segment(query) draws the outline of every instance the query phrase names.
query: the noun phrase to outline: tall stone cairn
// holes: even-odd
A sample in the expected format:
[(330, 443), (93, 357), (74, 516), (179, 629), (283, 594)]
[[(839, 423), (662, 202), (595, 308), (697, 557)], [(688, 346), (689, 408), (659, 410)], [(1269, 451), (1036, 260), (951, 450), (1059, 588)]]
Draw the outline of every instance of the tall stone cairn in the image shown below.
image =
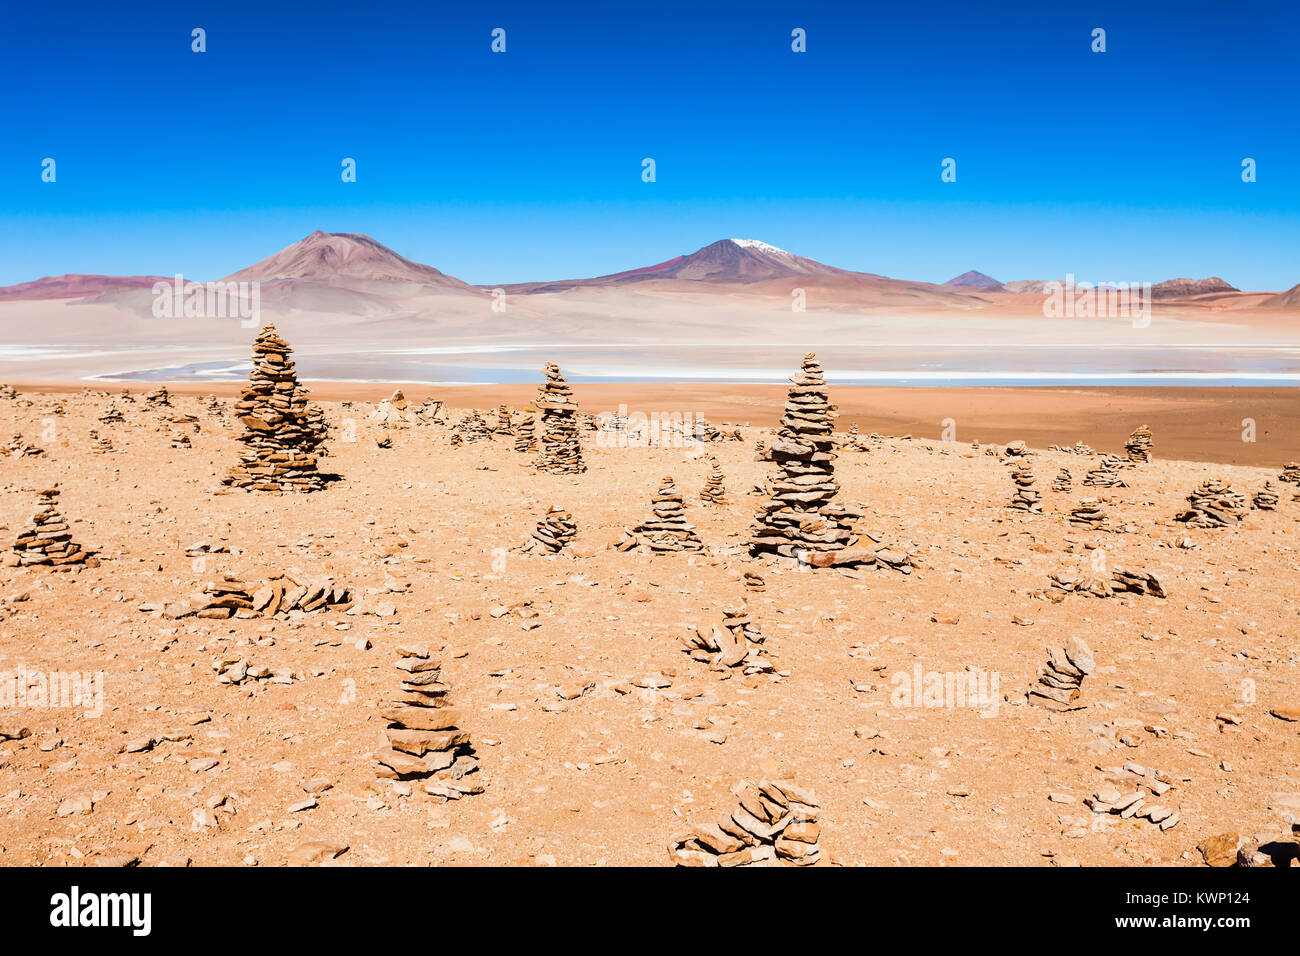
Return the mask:
[(508, 436), (513, 436), (514, 432), (511, 412), (505, 404), (501, 404), (497, 410), (494, 431), (497, 434)]
[(403, 674), (399, 693), (381, 708), (379, 716), (388, 725), (384, 733), (389, 747), (378, 753), (378, 774), (379, 778), (422, 781), (425, 793), (447, 800), (483, 792), (484, 785), (477, 776), (479, 765), (468, 733), (458, 728), (464, 714), (450, 706), (446, 698), (449, 688), (441, 682), (440, 662), (432, 657), (427, 649), (402, 646), (397, 649), (402, 656), (396, 666)]
[(773, 497), (756, 516), (749, 546), (752, 554), (767, 552), (794, 558), (810, 551), (815, 556), (808, 563), (819, 564), (815, 554), (845, 550), (857, 541), (851, 527), (861, 512), (831, 502), (840, 490), (835, 479), (832, 422), (834, 407), (828, 401), (822, 367), (811, 352), (805, 356), (800, 371), (789, 379), (792, 383), (780, 429), (774, 441), (763, 457), (778, 464), (779, 472), (772, 483)]
[(223, 480), (223, 484), (256, 491), (287, 492), (310, 492), (323, 488), (324, 480), (317, 470), (317, 461), (327, 430), (321, 410), (307, 403), (305, 388), (298, 383), (290, 348), (271, 324), (267, 324), (258, 335), (253, 346), (253, 371), (235, 407), (235, 413), (246, 429), (239, 439), (248, 449)]
[(533, 465), (537, 470), (555, 474), (573, 474), (585, 472), (578, 436), (577, 405), (567, 382), (556, 363), (547, 362), (544, 372), (547, 379), (535, 403), (541, 414), (541, 432), (539, 454)]
[(1126, 442), (1125, 448), (1129, 461), (1147, 463), (1151, 462), (1152, 433), (1148, 425), (1143, 424), (1133, 431)]
[(727, 503), (724, 481), (724, 477), (718, 458), (714, 457), (711, 460), (711, 471), (701, 492), (701, 497), (707, 505), (722, 505)]
[(1052, 488), (1055, 492), (1069, 493), (1072, 489), (1072, 476), (1068, 469), (1061, 468), (1053, 481)]
[(1083, 679), (1095, 670), (1095, 662), (1091, 651), (1083, 641), (1076, 637), (1068, 637), (1063, 647), (1048, 647), (1047, 652), (1047, 662), (1036, 682), (1028, 691), (1028, 702), (1055, 711), (1081, 710), (1084, 705), (1074, 703), (1079, 696)]
[(1252, 499), (1252, 505), (1255, 510), (1275, 511), (1280, 501), (1275, 487), (1271, 481), (1266, 481), (1261, 489), (1255, 493)]
[(58, 570), (70, 570), (73, 566), (85, 564), (89, 556), (73, 538), (68, 521), (59, 511), (57, 502), (60, 492), (56, 486), (39, 493), (35, 512), (28, 527), (19, 533), (13, 545), (20, 566), (48, 566)]

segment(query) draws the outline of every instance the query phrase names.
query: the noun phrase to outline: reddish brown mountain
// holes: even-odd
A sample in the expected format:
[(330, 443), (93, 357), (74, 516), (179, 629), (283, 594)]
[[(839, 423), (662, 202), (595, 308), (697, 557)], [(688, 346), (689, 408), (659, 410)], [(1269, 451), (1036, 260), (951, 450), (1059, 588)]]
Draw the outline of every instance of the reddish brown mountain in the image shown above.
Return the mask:
[(1205, 279), (1177, 278), (1155, 284), (1152, 288), (1152, 297), (1157, 299), (1187, 297), (1213, 293), (1227, 293), (1240, 291), (1219, 277), (1210, 277)]
[(1003, 285), (997, 280), (983, 273), (974, 270), (970, 270), (944, 283), (945, 286), (984, 291), (1003, 291)]
[(60, 276), (51, 276), (7, 287), (0, 287), (0, 301), (47, 300), (80, 298), (101, 293), (132, 288), (151, 288), (157, 281), (172, 282), (172, 278), (148, 276), (113, 276), (82, 274), (68, 274)]
[(432, 267), (408, 260), (370, 237), (361, 234), (339, 233), (332, 234), (317, 231), (279, 252), (227, 277), (225, 281), (330, 280), (342, 278), (375, 281), (399, 281), (466, 291), (471, 288), (467, 284)]

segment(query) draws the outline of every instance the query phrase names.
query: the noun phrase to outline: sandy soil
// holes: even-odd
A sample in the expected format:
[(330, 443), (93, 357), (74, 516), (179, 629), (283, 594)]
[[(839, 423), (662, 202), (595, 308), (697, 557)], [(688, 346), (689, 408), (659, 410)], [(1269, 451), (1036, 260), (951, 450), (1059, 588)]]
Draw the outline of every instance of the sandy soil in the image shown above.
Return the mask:
[[(914, 390), (831, 397), (857, 414), (928, 425), (953, 400), (961, 443), (893, 439), (838, 459), (843, 500), (865, 504), (861, 529), (916, 552), (915, 573), (812, 571), (744, 555), (747, 525), (761, 498), (748, 492), (772, 467), (754, 459), (754, 443), (774, 421), (776, 391), (719, 389), (708, 408), (747, 407), (745, 440), (692, 448), (607, 447), (584, 435), (588, 473), (570, 479), (536, 474), (506, 440), (453, 447), (441, 425), (394, 430), (392, 449), (378, 449), (368, 406), (324, 404), (334, 435), (325, 466), (343, 479), (305, 498), (213, 493), (237, 453), (237, 422), (208, 415), (198, 398), (176, 397), (174, 410), (199, 417), (192, 449), (170, 448), (166, 413), (127, 402), (120, 425), (97, 423), (106, 398), (40, 395), (0, 402), (0, 434), (20, 432), (46, 455), (5, 461), (0, 532), (11, 537), (26, 524), (37, 491), (58, 480), (75, 536), (99, 550), (100, 565), (70, 575), (0, 566), (0, 668), (105, 673), (103, 715), (47, 707), (3, 713), (8, 730), (24, 724), (32, 735), (0, 744), (0, 862), (63, 865), (105, 860), (280, 865), (315, 840), (348, 847), (338, 863), (664, 864), (670, 836), (733, 807), (736, 781), (786, 775), (815, 790), (824, 808), (822, 851), (839, 864), (1176, 864), (1199, 860), (1194, 847), (1211, 833), (1266, 831), (1300, 808), (1300, 724), (1271, 717), (1271, 709), (1300, 706), (1295, 540), (1300, 507), (1285, 484), (1277, 513), (1252, 512), (1232, 530), (1189, 530), (1172, 520), (1189, 489), (1214, 474), (1251, 493), (1286, 459), (1275, 449), (1266, 468), (1166, 461), (1176, 423), (1219, 399), (1136, 395), (1122, 431), (1146, 421), (1154, 427), (1157, 461), (1129, 472), (1128, 489), (1081, 488), (1087, 458), (1041, 451), (1034, 462), (1045, 514), (1011, 513), (1009, 468), (964, 442), (1017, 436), (1069, 445), (1103, 407), (1096, 444), (1115, 451), (1124, 398), (1107, 392), (1086, 411), (1061, 394), (1064, 422), (1045, 416), (1015, 432), (1001, 393), (920, 397)], [(397, 686), (396, 646), (413, 640), (443, 649), (444, 675), (481, 758), (488, 791), (446, 805), (375, 779), (379, 702)], [(332, 576), (361, 595), (353, 613), (319, 612), (288, 621), (166, 620), (139, 607), (178, 599), (227, 572), (253, 581), (292, 568)], [(727, 677), (687, 657), (678, 635), (743, 596), (742, 571), (762, 573), (768, 588), (748, 601), (781, 674), (776, 678)], [(675, 475), (710, 554), (652, 557), (604, 549), (643, 516), (663, 474)], [(1101, 826), (1081, 802), (1129, 760), (1166, 772), (1176, 783), (1163, 800), (1183, 816), (1173, 830), (1107, 816)], [(1098, 659), (1076, 713), (1054, 714), (1022, 704), (1051, 644), (1081, 636)], [(1089, 566), (1098, 543), (1111, 563), (1159, 573), (1170, 595), (1043, 600), (1049, 573)], [(1000, 682), (995, 715), (963, 707), (901, 706), (894, 677), (922, 672), (992, 671)], [(579, 527), (574, 559), (512, 553), (552, 502), (570, 509)], [(291, 683), (217, 684), (212, 660), (228, 654), (301, 675)], [(1062, 518), (1081, 496), (1103, 497), (1124, 531), (1083, 533)], [(721, 460), (732, 504), (707, 510), (698, 499), (710, 452)], [(1074, 472), (1072, 494), (1049, 490), (1058, 467)], [(110, 437), (115, 453), (89, 453), (89, 429)], [(149, 751), (122, 752), (139, 737), (162, 738)], [(601, 411), (594, 387), (576, 388), (578, 399)], [(196, 541), (224, 551), (195, 558), (186, 548)], [(568, 701), (557, 691), (575, 682), (590, 689)], [(317, 805), (300, 810), (310, 780)], [(631, 392), (648, 405), (664, 392)]]

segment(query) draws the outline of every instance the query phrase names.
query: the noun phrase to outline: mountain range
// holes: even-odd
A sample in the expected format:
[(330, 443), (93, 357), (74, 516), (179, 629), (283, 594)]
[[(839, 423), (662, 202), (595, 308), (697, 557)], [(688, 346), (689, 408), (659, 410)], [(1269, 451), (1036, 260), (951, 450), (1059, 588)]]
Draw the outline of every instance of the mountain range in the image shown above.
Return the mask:
[[(512, 294), (553, 294), (579, 290), (626, 288), (685, 293), (754, 293), (790, 297), (793, 282), (818, 296), (818, 302), (843, 307), (901, 304), (941, 309), (978, 308), (999, 301), (1009, 302), (1029, 296), (1041, 297), (1051, 280), (1019, 280), (1003, 283), (974, 269), (941, 284), (904, 280), (827, 265), (755, 239), (721, 239), (692, 252), (647, 266), (598, 277), (475, 286), (428, 266), (405, 258), (367, 235), (316, 231), (273, 255), (225, 277), (224, 281), (259, 281), (272, 302), (292, 306), (299, 297), (318, 298), (322, 287), (360, 295), (405, 288), (413, 294), (482, 294), (499, 287)], [(168, 277), (69, 274), (0, 288), (0, 302), (115, 296), (134, 290), (145, 290)], [(1280, 308), (1300, 308), (1300, 285), (1281, 293), (1243, 293), (1216, 276), (1203, 279), (1172, 279), (1153, 286), (1153, 297), (1163, 300), (1212, 301), (1220, 303), (1237, 296), (1250, 296), (1250, 305)]]

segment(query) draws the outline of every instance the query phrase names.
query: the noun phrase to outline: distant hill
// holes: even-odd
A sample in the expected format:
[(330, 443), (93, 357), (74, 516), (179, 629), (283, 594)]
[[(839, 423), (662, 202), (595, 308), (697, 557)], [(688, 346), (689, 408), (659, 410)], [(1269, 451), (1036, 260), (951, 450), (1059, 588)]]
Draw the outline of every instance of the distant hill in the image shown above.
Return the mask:
[(1155, 284), (1152, 288), (1152, 297), (1156, 299), (1186, 297), (1212, 293), (1224, 293), (1240, 291), (1219, 277), (1210, 277), (1205, 279), (1178, 278)]
[(224, 281), (257, 281), (335, 279), (340, 277), (371, 281), (400, 281), (469, 291), (469, 285), (432, 267), (410, 261), (367, 235), (317, 231), (277, 253), (227, 277)]
[(151, 289), (156, 282), (172, 282), (172, 277), (138, 276), (114, 276), (83, 274), (67, 274), (60, 276), (51, 276), (7, 287), (0, 287), (0, 301), (74, 299), (123, 289), (140, 288)]
[(981, 272), (971, 270), (944, 283), (946, 286), (975, 289), (986, 291), (1002, 291), (1004, 287), (999, 281)]

